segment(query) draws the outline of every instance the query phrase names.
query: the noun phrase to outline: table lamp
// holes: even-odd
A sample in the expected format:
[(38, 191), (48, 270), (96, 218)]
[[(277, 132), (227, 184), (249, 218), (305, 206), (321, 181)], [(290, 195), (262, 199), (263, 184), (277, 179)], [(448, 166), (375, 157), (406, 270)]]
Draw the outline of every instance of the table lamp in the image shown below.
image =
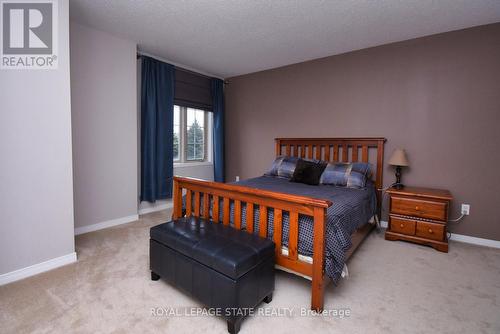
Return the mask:
[(390, 159), (389, 160), (388, 164), (396, 167), (395, 171), (396, 181), (396, 182), (393, 186), (394, 188), (399, 189), (403, 188), (404, 186), (401, 182), (401, 173), (402, 167), (406, 167), (409, 166), (409, 165), (405, 150), (401, 148), (399, 148), (394, 150)]

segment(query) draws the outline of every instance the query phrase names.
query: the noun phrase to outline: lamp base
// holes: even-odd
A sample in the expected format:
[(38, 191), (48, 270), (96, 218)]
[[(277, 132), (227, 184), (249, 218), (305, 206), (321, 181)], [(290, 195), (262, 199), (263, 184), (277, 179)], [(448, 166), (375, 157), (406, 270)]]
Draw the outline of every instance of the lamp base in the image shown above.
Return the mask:
[(396, 166), (395, 173), (396, 179), (396, 183), (394, 184), (394, 188), (397, 189), (401, 189), (405, 186), (401, 183), (401, 170), (402, 170), (401, 166)]
[(405, 187), (404, 186), (404, 185), (400, 183), (395, 183), (393, 186), (393, 188), (399, 190)]

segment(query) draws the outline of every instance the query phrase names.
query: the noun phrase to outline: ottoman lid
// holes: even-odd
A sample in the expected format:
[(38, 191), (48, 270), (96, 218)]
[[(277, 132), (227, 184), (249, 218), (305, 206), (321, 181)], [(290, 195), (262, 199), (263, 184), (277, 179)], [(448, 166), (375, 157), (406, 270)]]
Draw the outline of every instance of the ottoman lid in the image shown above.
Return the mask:
[(152, 227), (150, 231), (150, 238), (179, 252), (233, 279), (237, 279), (265, 260), (274, 255), (274, 242), (268, 239), (262, 238), (257, 235), (238, 230), (229, 226), (225, 226), (221, 223), (216, 223), (197, 217), (186, 217)]

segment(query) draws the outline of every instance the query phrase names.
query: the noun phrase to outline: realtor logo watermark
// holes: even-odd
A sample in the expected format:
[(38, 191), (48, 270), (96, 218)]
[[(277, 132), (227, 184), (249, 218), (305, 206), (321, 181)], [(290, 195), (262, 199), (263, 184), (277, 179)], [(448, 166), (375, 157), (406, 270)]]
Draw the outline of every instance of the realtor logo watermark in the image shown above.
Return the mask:
[(29, 1), (11, 0), (0, 0), (1, 33), (1, 49), (0, 53), (1, 59), (0, 68), (5, 69), (56, 69), (58, 65), (57, 53), (58, 49), (57, 26), (58, 19), (57, 4), (57, 0), (33, 0)]
[(315, 311), (308, 308), (291, 308), (287, 307), (281, 308), (266, 307), (260, 308), (215, 308), (193, 307), (152, 307), (150, 310), (150, 315), (154, 317), (193, 317), (214, 316), (237, 317), (284, 317), (288, 318), (295, 317), (313, 317), (336, 318), (342, 319), (351, 317), (351, 308), (343, 308), (325, 309), (321, 311)]

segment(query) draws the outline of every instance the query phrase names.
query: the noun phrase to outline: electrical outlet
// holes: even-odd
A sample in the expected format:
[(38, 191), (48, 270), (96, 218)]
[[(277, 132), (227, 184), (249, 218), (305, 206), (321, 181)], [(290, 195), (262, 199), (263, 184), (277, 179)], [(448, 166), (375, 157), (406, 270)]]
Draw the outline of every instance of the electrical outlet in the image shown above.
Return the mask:
[(470, 205), (468, 204), (462, 204), (461, 209), (461, 213), (464, 215), (469, 215), (470, 213)]
[(240, 177), (238, 176), (236, 176), (235, 179), (236, 182), (239, 182), (240, 181)]

